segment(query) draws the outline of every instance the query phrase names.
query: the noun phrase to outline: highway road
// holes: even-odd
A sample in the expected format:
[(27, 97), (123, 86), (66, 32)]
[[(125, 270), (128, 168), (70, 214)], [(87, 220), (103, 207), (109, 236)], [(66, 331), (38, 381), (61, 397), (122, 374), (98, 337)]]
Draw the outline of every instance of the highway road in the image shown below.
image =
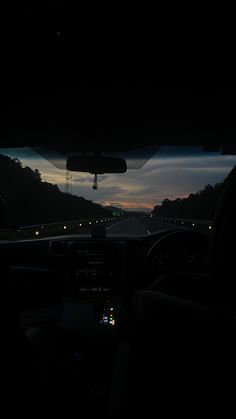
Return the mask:
[(173, 219), (171, 224), (154, 217), (152, 218), (147, 215), (139, 215), (135, 216), (131, 216), (120, 219), (96, 219), (72, 221), (66, 221), (58, 223), (46, 224), (42, 226), (38, 225), (22, 227), (20, 230), (14, 231), (10, 234), (8, 230), (5, 237), (2, 231), (3, 239), (30, 239), (36, 236), (39, 238), (54, 236), (61, 236), (63, 231), (63, 235), (73, 234), (78, 235), (91, 235), (92, 231), (100, 226), (105, 227), (107, 236), (112, 235), (121, 235), (143, 236), (164, 230), (181, 229), (192, 229), (196, 231), (209, 234), (212, 230), (213, 226), (211, 221), (188, 220), (180, 219)]
[[(135, 217), (125, 218), (121, 220), (116, 219), (114, 221), (101, 224), (105, 228), (107, 232), (107, 236), (112, 235), (132, 235), (137, 236), (148, 235), (152, 233), (157, 232), (164, 229), (173, 229), (173, 224), (162, 222), (149, 217), (150, 216), (145, 216), (141, 217)], [(79, 234), (90, 234), (93, 228), (92, 226), (88, 228), (81, 230)], [(177, 226), (174, 227), (178, 228)]]

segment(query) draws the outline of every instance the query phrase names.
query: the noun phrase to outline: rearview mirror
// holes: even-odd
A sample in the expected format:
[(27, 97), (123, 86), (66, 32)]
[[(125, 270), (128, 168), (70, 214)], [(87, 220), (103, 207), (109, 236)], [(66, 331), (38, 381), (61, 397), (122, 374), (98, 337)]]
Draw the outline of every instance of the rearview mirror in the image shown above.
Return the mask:
[(67, 163), (66, 167), (68, 171), (84, 172), (88, 172), (92, 174), (118, 173), (125, 173), (127, 170), (127, 165), (125, 160), (121, 158), (104, 156), (97, 155), (91, 156), (72, 155), (67, 158)]

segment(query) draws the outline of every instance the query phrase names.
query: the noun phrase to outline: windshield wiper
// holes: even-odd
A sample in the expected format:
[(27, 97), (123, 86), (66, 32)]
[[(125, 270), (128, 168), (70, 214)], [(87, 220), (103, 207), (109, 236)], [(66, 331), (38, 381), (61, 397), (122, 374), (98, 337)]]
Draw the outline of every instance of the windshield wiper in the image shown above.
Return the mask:
[[(18, 237), (18, 235), (16, 236), (17, 233), (22, 231), (20, 227), (20, 226), (9, 224), (0, 224), (0, 239), (2, 240), (6, 240), (16, 238)], [(11, 236), (14, 235), (14, 237)]]
[(9, 224), (0, 224), (0, 230), (12, 230), (10, 231), (15, 230), (21, 230), (21, 227), (17, 225)]

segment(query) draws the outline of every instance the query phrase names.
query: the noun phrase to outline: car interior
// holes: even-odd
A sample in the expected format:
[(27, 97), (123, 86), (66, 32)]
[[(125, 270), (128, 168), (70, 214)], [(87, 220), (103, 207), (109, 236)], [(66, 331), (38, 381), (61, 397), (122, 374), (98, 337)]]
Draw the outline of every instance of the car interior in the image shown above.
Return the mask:
[[(181, 228), (173, 223), (165, 228), (147, 235), (107, 234), (105, 229), (97, 226), (86, 234), (65, 234), (13, 239), (0, 238), (2, 293), (4, 312), (4, 326), (3, 345), (5, 352), (2, 362), (4, 371), (3, 386), (9, 408), (17, 406), (18, 412), (34, 414), (66, 411), (70, 418), (75, 412), (82, 417), (102, 417), (119, 418), (126, 415), (166, 416), (175, 413), (183, 416), (219, 414), (235, 409), (234, 404), (236, 313), (235, 257), (236, 213), (236, 169), (234, 166), (226, 179), (213, 216), (211, 234), (189, 228)], [(68, 77), (58, 85), (49, 62), (43, 88), (34, 78), (34, 85), (25, 82), (24, 89), (17, 78), (2, 94), (8, 105), (1, 113), (1, 148), (42, 147), (67, 156), (67, 169), (95, 174), (124, 173), (127, 169), (125, 161), (114, 156), (122, 151), (129, 152), (137, 148), (168, 146), (201, 146), (204, 151), (214, 150), (235, 157), (235, 128), (232, 108), (228, 105), (236, 89), (162, 89), (152, 80), (121, 80), (105, 81), (90, 79), (73, 81)], [(62, 48), (66, 50), (66, 33), (50, 33), (50, 49), (54, 41), (57, 54), (64, 36)], [(46, 34), (41, 41), (35, 34), (34, 45), (48, 45)], [(133, 221), (126, 214), (128, 224)], [(78, 153), (87, 153), (85, 159)]]

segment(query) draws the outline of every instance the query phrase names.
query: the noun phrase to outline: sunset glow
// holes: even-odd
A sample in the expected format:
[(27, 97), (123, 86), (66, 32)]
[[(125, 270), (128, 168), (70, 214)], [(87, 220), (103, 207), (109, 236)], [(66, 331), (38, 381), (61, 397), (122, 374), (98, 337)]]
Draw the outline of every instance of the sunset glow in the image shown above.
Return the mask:
[[(202, 189), (206, 184), (214, 184), (223, 180), (236, 163), (236, 156), (231, 156), (221, 155), (218, 153), (204, 153), (198, 150), (188, 150), (174, 147), (165, 147), (151, 159), (140, 169), (132, 169), (123, 174), (110, 174), (98, 175), (98, 190), (92, 190), (94, 175), (87, 173), (83, 173), (71, 172), (72, 179), (72, 194), (83, 197), (87, 199), (105, 206), (113, 206), (128, 210), (140, 210), (151, 211), (155, 205), (160, 205), (165, 198), (172, 199), (187, 197), (191, 193), (195, 193)], [(18, 157), (24, 165), (40, 171), (43, 181), (55, 184), (57, 184), (61, 191), (65, 192), (65, 171), (58, 169), (47, 160), (43, 158), (31, 150), (32, 149), (20, 149), (2, 150), (1, 152), (13, 157)]]

